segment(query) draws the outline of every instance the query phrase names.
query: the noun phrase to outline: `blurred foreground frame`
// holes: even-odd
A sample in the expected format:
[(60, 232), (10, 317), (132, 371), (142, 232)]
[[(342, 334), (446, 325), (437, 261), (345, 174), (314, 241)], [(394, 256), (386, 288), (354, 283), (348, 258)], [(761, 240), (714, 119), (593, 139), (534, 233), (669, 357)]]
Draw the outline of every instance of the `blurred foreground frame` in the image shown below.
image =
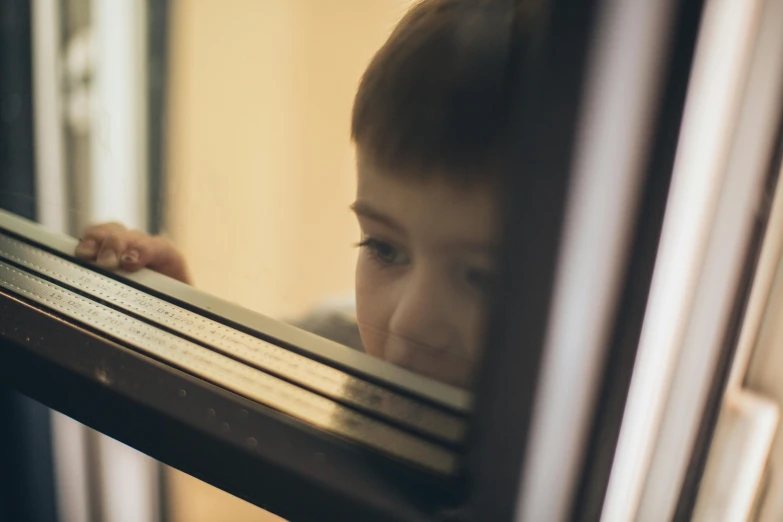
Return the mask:
[[(530, 440), (558, 267), (562, 260), (566, 212), (571, 196), (577, 141), (596, 28), (604, 26), (608, 8), (634, 2), (561, 1), (539, 2), (542, 15), (527, 55), (514, 57), (527, 82), (519, 94), (513, 140), (520, 145), (510, 169), (531, 174), (515, 176), (508, 194), (504, 286), (498, 295), (469, 427), (468, 451), (463, 479), (445, 487), (395, 467), (275, 411), (146, 356), (3, 290), (0, 294), (0, 379), (24, 394), (180, 470), (292, 521), (356, 520), (391, 521), (479, 520), (510, 521), (518, 518), (522, 479), (530, 464), (524, 456)], [(655, 112), (640, 169), (640, 196), (629, 212), (630, 238), (620, 264), (619, 305), (612, 309), (610, 346), (599, 364), (599, 397), (588, 413), (590, 429), (577, 442), (589, 451), (568, 479), (571, 486), (551, 494), (565, 503), (565, 519), (596, 520), (604, 497), (652, 272), (701, 5), (699, 1), (668, 1), (667, 36)], [(243, 415), (248, 431), (264, 435), (251, 444), (241, 430), (224, 431), (223, 424)], [(113, 386), (106, 386), (106, 376), (94, 371), (100, 366), (114, 368)], [(184, 405), (179, 391), (185, 390), (188, 398)]]

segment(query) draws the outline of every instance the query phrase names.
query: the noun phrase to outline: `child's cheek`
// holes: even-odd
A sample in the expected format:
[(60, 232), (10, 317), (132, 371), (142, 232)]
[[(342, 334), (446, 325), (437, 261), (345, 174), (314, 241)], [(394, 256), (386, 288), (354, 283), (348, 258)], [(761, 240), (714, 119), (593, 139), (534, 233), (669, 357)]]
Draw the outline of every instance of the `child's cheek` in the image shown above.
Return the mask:
[(380, 359), (384, 359), (385, 336), (378, 330), (366, 324), (359, 323), (360, 335), (367, 354)]
[(366, 352), (375, 357), (383, 359), (386, 336), (386, 326), (389, 322), (384, 320), (383, 305), (383, 294), (379, 278), (376, 273), (377, 269), (372, 265), (372, 261), (361, 255), (357, 264), (356, 281), (356, 314), (361, 338)]

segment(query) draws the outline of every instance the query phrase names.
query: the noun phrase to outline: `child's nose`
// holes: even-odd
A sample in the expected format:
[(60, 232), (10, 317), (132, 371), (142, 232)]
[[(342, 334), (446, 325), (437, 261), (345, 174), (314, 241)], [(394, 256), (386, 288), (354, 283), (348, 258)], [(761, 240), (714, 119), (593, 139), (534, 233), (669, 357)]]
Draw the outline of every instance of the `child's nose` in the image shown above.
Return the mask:
[(458, 344), (458, 329), (451, 319), (447, 292), (440, 288), (431, 275), (424, 274), (411, 277), (406, 284), (395, 309), (389, 325), (389, 344), (394, 346), (394, 354), (388, 354), (401, 360), (399, 364), (413, 356), (416, 351), (437, 351), (446, 350)]

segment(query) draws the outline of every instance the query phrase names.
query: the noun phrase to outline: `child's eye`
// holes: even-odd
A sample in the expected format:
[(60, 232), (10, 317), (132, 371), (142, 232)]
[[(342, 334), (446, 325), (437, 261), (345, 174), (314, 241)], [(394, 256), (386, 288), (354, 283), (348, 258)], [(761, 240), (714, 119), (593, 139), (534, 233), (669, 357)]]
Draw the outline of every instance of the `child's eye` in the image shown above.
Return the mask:
[(483, 292), (489, 292), (495, 283), (495, 276), (493, 272), (479, 268), (473, 267), (467, 267), (465, 270), (464, 275), (466, 282), (471, 286)]
[(398, 248), (388, 243), (370, 238), (360, 241), (359, 246), (365, 249), (377, 260), (383, 264), (388, 265), (399, 265), (406, 264), (409, 260), (406, 254)]

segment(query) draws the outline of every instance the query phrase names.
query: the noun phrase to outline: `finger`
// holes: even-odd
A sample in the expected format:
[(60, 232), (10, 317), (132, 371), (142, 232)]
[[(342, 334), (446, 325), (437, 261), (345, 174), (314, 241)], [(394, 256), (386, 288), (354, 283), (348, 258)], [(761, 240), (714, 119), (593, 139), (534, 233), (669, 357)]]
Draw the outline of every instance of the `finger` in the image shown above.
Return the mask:
[(145, 267), (155, 264), (156, 258), (160, 255), (155, 246), (156, 238), (140, 232), (130, 231), (127, 235), (125, 250), (120, 253), (120, 267), (125, 270), (133, 272)]
[(110, 270), (114, 270), (120, 267), (120, 255), (127, 249), (128, 231), (123, 229), (105, 236), (102, 242), (96, 260), (99, 267)]
[(79, 258), (90, 261), (94, 261), (97, 257), (101, 249), (104, 240), (111, 234), (118, 234), (125, 230), (124, 226), (118, 223), (107, 223), (101, 225), (93, 226), (88, 228), (83, 235), (76, 249), (75, 255)]
[(100, 243), (94, 239), (90, 238), (85, 238), (80, 241), (76, 248), (75, 254), (78, 258), (89, 261), (94, 261), (100, 248)]

